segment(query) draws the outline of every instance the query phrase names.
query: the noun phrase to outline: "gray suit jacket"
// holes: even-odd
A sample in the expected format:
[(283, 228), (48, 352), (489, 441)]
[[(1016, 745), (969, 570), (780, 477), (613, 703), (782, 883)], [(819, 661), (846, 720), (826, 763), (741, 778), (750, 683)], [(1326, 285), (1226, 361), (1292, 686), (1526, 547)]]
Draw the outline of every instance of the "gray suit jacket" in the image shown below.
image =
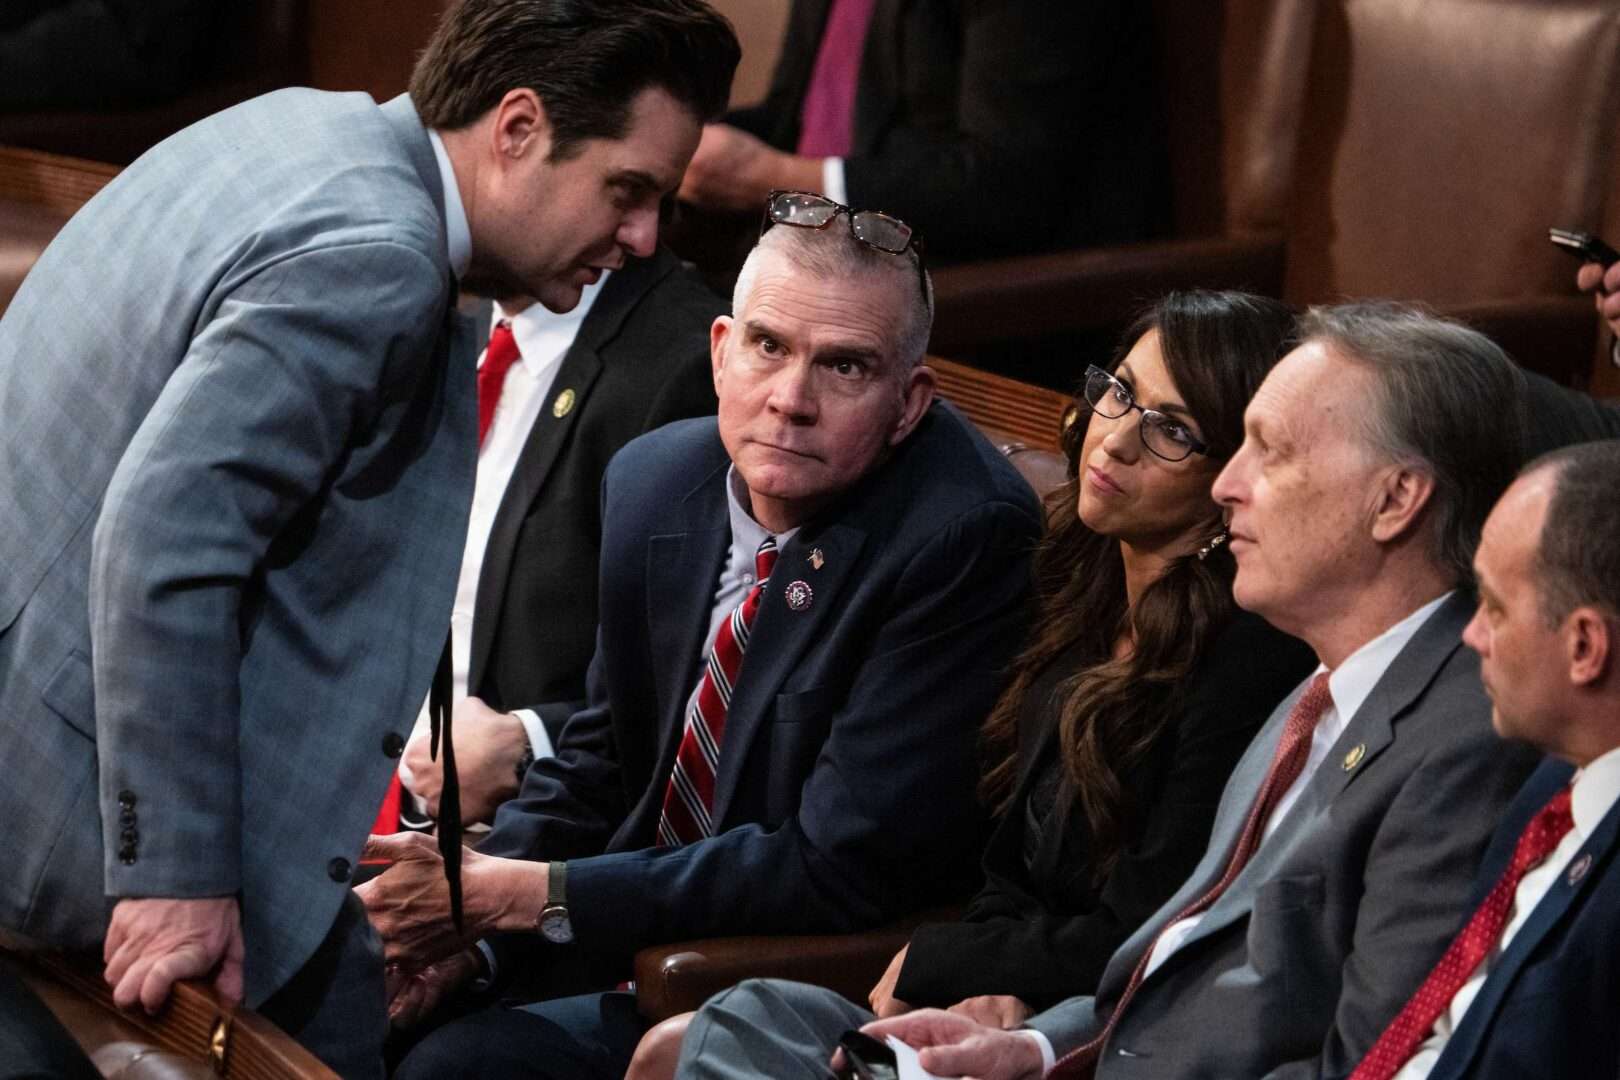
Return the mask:
[(326, 933), (444, 641), (474, 473), (476, 406), (472, 363), (452, 368), (454, 279), (447, 265), (443, 199), (433, 148), (407, 97), (379, 108), (367, 95), (289, 90), (251, 101), (188, 128), (135, 163), (76, 215), (42, 256), (0, 323), (0, 744), (7, 749), (6, 783), (0, 784), (0, 922), (48, 943), (87, 946), (102, 937), (112, 897), (242, 895), (249, 1005), (262, 1001), (300, 966)]
[[(1535, 762), (1533, 752), (1495, 739), (1474, 653), (1459, 643), (1471, 600), (1456, 594), (1438, 609), (1394, 660), (1282, 823), (1179, 950), (1145, 980), (1104, 1049), (1097, 1076), (1202, 1078), (1311, 1077), (1342, 1072), (1358, 1061), (1443, 952), (1468, 904), (1475, 868), (1503, 810)], [(1099, 1033), (1142, 954), (1171, 919), (1218, 880), (1266, 772), (1296, 692), (1280, 705), (1238, 765), (1221, 798), (1209, 850), (1183, 887), (1113, 955), (1095, 997), (1074, 998), (1030, 1019), (1062, 1055)]]

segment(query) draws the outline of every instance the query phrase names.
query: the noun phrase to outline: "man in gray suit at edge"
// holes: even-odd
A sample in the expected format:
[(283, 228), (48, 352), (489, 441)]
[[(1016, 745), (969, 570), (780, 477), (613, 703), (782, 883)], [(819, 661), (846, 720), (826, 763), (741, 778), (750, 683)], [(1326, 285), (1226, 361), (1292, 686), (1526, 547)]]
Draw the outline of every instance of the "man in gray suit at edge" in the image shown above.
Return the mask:
[[(1012, 1080), (1040, 1077), (1299, 1078), (1339, 1073), (1361, 1057), (1445, 948), (1467, 906), (1475, 867), (1504, 807), (1534, 762), (1529, 754), (1495, 741), (1476, 656), (1459, 641), (1471, 612), (1469, 560), (1492, 501), (1511, 479), (1521, 457), (1526, 382), (1507, 356), (1478, 333), (1409, 309), (1371, 304), (1313, 310), (1303, 321), (1302, 344), (1272, 371), (1247, 410), (1245, 442), (1213, 486), (1230, 515), (1238, 602), (1314, 646), (1323, 667), (1278, 709), (1240, 762), (1224, 792), (1206, 855), (1184, 886), (1114, 954), (1095, 997), (1076, 997), (1030, 1019), (1023, 1030), (1001, 1031), (934, 1009), (867, 1025), (922, 1049), (921, 1065), (937, 1075)], [(696, 1016), (682, 1046), (681, 1077), (825, 1075), (826, 1055), (845, 1015), (839, 1005), (800, 985), (761, 980), (718, 995)]]
[(477, 442), (473, 368), (452, 370), (454, 311), (457, 290), (530, 295), (563, 312), (603, 270), (654, 249), (660, 199), (676, 187), (704, 120), (723, 107), (739, 49), (728, 24), (700, 0), (464, 0), (449, 7), (405, 94), (380, 107), (365, 95), (286, 90), (234, 107), (175, 136), (131, 166), (78, 214), (40, 259), (0, 323), (0, 736), (9, 760), (0, 795), (0, 924), (42, 944), (103, 948), (116, 1001), (156, 1010), (176, 978), (216, 973), (220, 991), (263, 1011), (346, 1075), (379, 1075), (385, 1020), (380, 950), (347, 881), (440, 653), (465, 532)]

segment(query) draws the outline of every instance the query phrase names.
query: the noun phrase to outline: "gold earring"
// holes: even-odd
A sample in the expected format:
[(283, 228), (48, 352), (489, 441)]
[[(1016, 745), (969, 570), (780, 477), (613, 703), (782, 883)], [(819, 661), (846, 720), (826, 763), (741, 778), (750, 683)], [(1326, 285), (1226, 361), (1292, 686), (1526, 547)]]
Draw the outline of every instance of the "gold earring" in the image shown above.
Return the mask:
[(1205, 559), (1214, 551), (1229, 539), (1229, 530), (1223, 526), (1222, 530), (1197, 551), (1197, 558), (1201, 561)]

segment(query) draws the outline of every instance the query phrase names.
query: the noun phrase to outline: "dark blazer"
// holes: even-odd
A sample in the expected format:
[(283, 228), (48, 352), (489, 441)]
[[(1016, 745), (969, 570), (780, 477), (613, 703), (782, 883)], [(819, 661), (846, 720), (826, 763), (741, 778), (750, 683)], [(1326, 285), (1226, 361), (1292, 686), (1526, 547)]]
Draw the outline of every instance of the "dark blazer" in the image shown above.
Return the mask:
[(1221, 791), (1234, 766), (1271, 711), (1317, 663), (1308, 646), (1241, 611), (1219, 635), (1186, 683), (1177, 717), (1142, 762), (1121, 780), (1139, 816), (1131, 840), (1102, 886), (1093, 885), (1086, 849), (1084, 816), (1076, 807), (1067, 824), (1072, 840), (1058, 846), (1048, 842), (1059, 829), (1049, 827), (1031, 871), (1025, 860), (1025, 806), (1036, 777), (1057, 754), (1057, 710), (1041, 702), (1026, 710), (1019, 732), (1019, 784), (1010, 810), (999, 822), (983, 857), (986, 882), (960, 922), (924, 925), (913, 934), (895, 995), (913, 1005), (948, 1006), (973, 995), (1011, 994), (1039, 1010), (1097, 983), (1113, 951), (1170, 896), (1193, 869), (1205, 849)]
[[(1612, 1080), (1620, 1071), (1620, 1024), (1615, 1023), (1620, 999), (1620, 861), (1620, 805), (1614, 806), (1511, 941), (1445, 1047), (1430, 1074), (1430, 1080), (1515, 1080), (1532, 1075), (1572, 1080)], [(1480, 867), (1475, 907), (1507, 867), (1520, 834), (1537, 811), (1571, 778), (1572, 767), (1550, 759), (1533, 775), (1506, 814)], [(1572, 876), (1581, 865), (1586, 869), (1572, 884)]]
[[(565, 721), (585, 696), (585, 674), (594, 646), (597, 617), (597, 567), (601, 536), (601, 482), (610, 457), (632, 438), (677, 419), (714, 414), (716, 404), (708, 351), (709, 327), (729, 306), (664, 248), (647, 260), (633, 259), (607, 280), (564, 358), (497, 511), (484, 556), (477, 592), (470, 649), (468, 691), (501, 710), (542, 704), (538, 710), (555, 745)], [(490, 307), (480, 310), (476, 340), (487, 341)]]
[[(852, 205), (894, 212), (922, 231), (934, 253), (959, 258), (1140, 239), (1161, 222), (1167, 202), (1149, 7), (1131, 0), (1003, 0), (876, 0), (857, 83), (851, 152), (846, 159), (846, 181)], [(802, 108), (831, 0), (795, 0), (766, 102), (733, 115), (729, 121), (790, 152), (797, 146)]]
[[(1364, 1053), (1443, 952), (1468, 905), (1475, 869), (1498, 819), (1536, 760), (1525, 748), (1503, 744), (1491, 730), (1489, 702), (1480, 684), (1477, 656), (1459, 642), (1473, 603), (1461, 593), (1441, 604), (1394, 659), (1284, 819), (1180, 948), (1145, 980), (1104, 1048), (1097, 1072), (1100, 1080), (1122, 1077), (1308, 1078), (1344, 1070)], [(1295, 694), (1278, 708), (1239, 763), (1222, 797), (1205, 857), (1180, 889), (1112, 956), (1095, 996), (1074, 998), (1031, 1018), (1030, 1024), (1048, 1035), (1060, 1057), (1099, 1034), (1140, 958), (1172, 918), (1219, 879), (1266, 773)]]
[[(711, 418), (677, 423), (632, 442), (612, 461), (604, 485), (601, 627), (588, 685), (589, 706), (570, 719), (555, 757), (535, 762), (518, 797), (502, 805), (484, 851), (503, 856), (569, 861), (569, 906), (580, 945), (624, 959), (651, 942), (740, 933), (846, 931), (866, 927), (969, 886), (974, 867), (959, 852), (983, 838), (983, 818), (975, 799), (977, 725), (993, 701), (1027, 615), (1030, 550), (1041, 528), (1037, 500), (1011, 466), (950, 407), (938, 403), (890, 458), (784, 546), (750, 638), (747, 659), (731, 699), (713, 806), (717, 835), (674, 850), (651, 847), (689, 696), (698, 678), (717, 576), (731, 541), (724, 484), (730, 463)], [(797, 579), (812, 587), (812, 605), (801, 612), (789, 609), (782, 590)]]

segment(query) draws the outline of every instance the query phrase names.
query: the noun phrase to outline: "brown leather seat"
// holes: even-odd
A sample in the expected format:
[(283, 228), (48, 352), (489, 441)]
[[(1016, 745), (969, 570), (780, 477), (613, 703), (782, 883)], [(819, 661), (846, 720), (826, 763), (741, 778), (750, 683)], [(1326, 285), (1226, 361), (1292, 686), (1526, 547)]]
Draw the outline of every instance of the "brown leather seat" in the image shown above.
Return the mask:
[[(1305, 304), (1363, 295), (1422, 301), (1475, 322), (1526, 364), (1566, 382), (1584, 384), (1594, 364), (1597, 324), (1588, 302), (1573, 294), (1573, 262), (1546, 244), (1546, 227), (1557, 224), (1620, 236), (1620, 155), (1614, 118), (1620, 114), (1620, 7), (1608, 0), (1170, 0), (1156, 0), (1166, 42), (1178, 223), (1194, 239), (946, 269), (938, 273), (940, 317), (931, 349), (962, 359), (1045, 333), (1079, 335), (1122, 324), (1131, 307), (1175, 287), (1249, 288)], [(1040, 381), (1061, 387), (1089, 357), (1076, 355), (1065, 370), (1044, 372)]]
[(23, 940), (0, 930), (0, 963), (12, 969), (57, 1018), (109, 1080), (206, 1080), (223, 1077), (229, 1080), (335, 1080), (335, 1074), (275, 1026), (251, 1011), (222, 1003), (207, 984), (189, 981), (176, 984), (169, 1003), (153, 1018), (138, 1010), (119, 1010), (114, 1006), (97, 957), (32, 951)]
[(118, 171), (115, 166), (0, 146), (0, 314), (4, 310), (43, 249), (68, 218)]

